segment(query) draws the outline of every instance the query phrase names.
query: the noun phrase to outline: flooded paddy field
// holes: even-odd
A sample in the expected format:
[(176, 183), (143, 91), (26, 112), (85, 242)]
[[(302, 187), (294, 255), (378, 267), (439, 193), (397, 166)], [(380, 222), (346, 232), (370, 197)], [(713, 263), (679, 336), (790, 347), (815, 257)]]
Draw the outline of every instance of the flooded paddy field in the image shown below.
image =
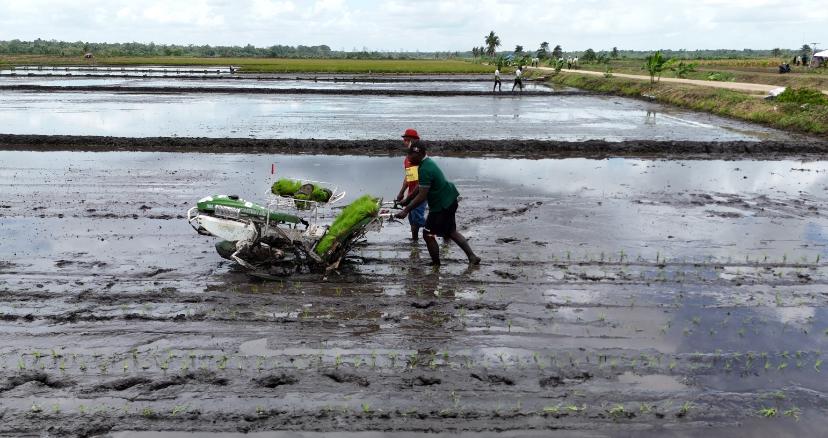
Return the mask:
[(508, 436), (730, 436), (736, 431), (754, 436), (819, 436), (828, 406), (823, 350), (828, 342), (826, 271), (828, 163), (822, 161), (586, 159), (534, 160), (434, 157), (462, 194), (457, 222), (484, 263), (470, 270), (457, 246), (444, 246), (444, 267), (432, 271), (423, 243), (411, 244), (407, 224), (391, 223), (358, 248), (340, 270), (324, 277), (305, 274), (267, 283), (250, 278), (214, 253), (213, 239), (195, 234), (183, 215), (202, 196), (227, 192), (266, 202), (274, 163), (278, 174), (337, 182), (352, 199), (364, 193), (391, 198), (398, 190), (402, 173), (400, 157), (119, 152), (0, 152), (0, 341), (0, 434), (116, 434), (127, 437), (158, 430), (189, 432), (170, 436), (300, 430), (308, 437), (369, 430), (376, 433), (456, 432)]
[[(285, 78), (262, 77), (258, 78), (237, 76), (228, 78), (224, 77), (189, 79), (154, 77), (143, 78), (127, 77), (71, 77), (31, 76), (33, 77), (0, 77), (0, 87), (27, 86), (56, 87), (86, 87), (93, 86), (119, 88), (150, 88), (169, 89), (184, 88), (244, 89), (305, 90), (336, 90), (347, 91), (352, 90), (450, 92), (492, 92), (492, 80), (428, 77), (390, 80), (382, 78), (339, 77)], [(534, 93), (550, 93), (563, 90), (570, 92), (576, 89), (563, 87), (556, 89), (544, 83), (524, 81), (524, 91)], [(511, 82), (501, 87), (505, 93), (511, 90)]]
[(227, 137), (361, 140), (386, 138), (411, 126), (421, 126), (424, 138), (432, 140), (485, 139), (491, 140), (520, 139), (575, 141), (599, 139), (613, 141), (636, 140), (673, 141), (688, 140), (712, 142), (790, 140), (790, 134), (724, 118), (675, 109), (654, 103), (614, 97), (569, 95), (521, 96), (508, 94), (492, 96), (405, 96), (285, 94), (269, 95), (229, 93), (171, 93), (3, 91), (0, 103), (0, 121), (4, 134), (82, 135), (128, 137)]

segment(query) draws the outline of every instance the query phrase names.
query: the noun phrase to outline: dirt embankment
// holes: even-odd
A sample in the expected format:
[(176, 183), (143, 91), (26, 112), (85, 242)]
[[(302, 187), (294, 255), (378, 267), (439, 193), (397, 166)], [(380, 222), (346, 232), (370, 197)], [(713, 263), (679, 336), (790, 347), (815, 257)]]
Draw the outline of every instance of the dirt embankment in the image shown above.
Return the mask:
[[(702, 159), (814, 159), (823, 157), (828, 151), (828, 142), (798, 138), (788, 141), (739, 141), (717, 142), (637, 140), (616, 142), (593, 140), (578, 142), (535, 140), (440, 140), (427, 142), (435, 154), (443, 156), (473, 157), (558, 158), (584, 157), (591, 158), (624, 157)], [(383, 156), (400, 154), (400, 143), (397, 139), (353, 140), (210, 138), (182, 138), (160, 137), (131, 138), (123, 137), (48, 135), (26, 135), (0, 134), (0, 150), (57, 151), (130, 151), (163, 152), (242, 153), (353, 155)]]
[(261, 88), (239, 87), (157, 87), (137, 86), (125, 87), (117, 86), (95, 85), (51, 86), (20, 84), (22, 85), (0, 85), (0, 91), (69, 92), (117, 92), (140, 93), (213, 93), (236, 94), (286, 94), (295, 95), (299, 94), (328, 95), (371, 95), (394, 96), (520, 96), (580, 95), (591, 94), (583, 91), (561, 91), (557, 92), (537, 91), (522, 91), (518, 93), (508, 92), (494, 93), (486, 91), (451, 90), (403, 90), (381, 89), (332, 89), (310, 88)]
[[(397, 75), (376, 76), (372, 75), (356, 75), (306, 74), (288, 76), (264, 74), (241, 73), (230, 76), (226, 75), (192, 74), (170, 72), (164, 75), (160, 75), (149, 70), (142, 70), (137, 72), (120, 74), (107, 72), (90, 74), (78, 73), (68, 75), (59, 73), (49, 74), (7, 73), (0, 73), (0, 77), (24, 79), (29, 78), (52, 79), (175, 79), (202, 80), (218, 80), (225, 81), (236, 80), (243, 81), (248, 80), (277, 82), (281, 81), (295, 81), (349, 83), (391, 83), (450, 82), (466, 83), (471, 82), (492, 82), (491, 75), (454, 75), (426, 74), (413, 76)], [(532, 79), (527, 79), (523, 82), (533, 82)]]

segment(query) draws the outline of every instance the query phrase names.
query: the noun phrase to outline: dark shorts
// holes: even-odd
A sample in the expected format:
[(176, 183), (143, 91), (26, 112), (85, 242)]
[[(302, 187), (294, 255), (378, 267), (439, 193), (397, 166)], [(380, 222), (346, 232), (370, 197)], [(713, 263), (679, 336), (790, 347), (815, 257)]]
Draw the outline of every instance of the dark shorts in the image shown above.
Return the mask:
[(458, 202), (456, 201), (447, 208), (438, 212), (429, 211), (425, 225), (425, 230), (430, 234), (442, 237), (446, 237), (456, 230), (456, 225), (455, 216), (458, 206)]

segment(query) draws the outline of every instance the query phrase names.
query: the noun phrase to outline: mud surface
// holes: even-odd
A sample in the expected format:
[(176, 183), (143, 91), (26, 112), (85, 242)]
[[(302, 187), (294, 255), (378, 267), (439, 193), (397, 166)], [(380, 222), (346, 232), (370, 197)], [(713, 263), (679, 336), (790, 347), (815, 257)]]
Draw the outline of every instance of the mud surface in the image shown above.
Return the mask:
[[(459, 90), (455, 89), (441, 90), (428, 89), (424, 90), (391, 88), (364, 88), (344, 87), (336, 89), (324, 88), (274, 88), (234, 87), (228, 86), (220, 87), (188, 86), (184, 85), (174, 86), (154, 86), (134, 85), (129, 87), (102, 85), (56, 85), (52, 86), (24, 84), (20, 85), (0, 85), (0, 91), (62, 92), (119, 92), (123, 91), (134, 93), (215, 93), (293, 95), (301, 95), (316, 94), (320, 95), (419, 96), (481, 96), (500, 97), (529, 96), (542, 96), (550, 94), (549, 90), (515, 90), (514, 92), (494, 93), (490, 90)], [(577, 95), (589, 95), (590, 93), (582, 91), (563, 91), (554, 93), (562, 96)]]
[[(790, 141), (792, 136), (784, 132), (704, 114), (680, 110), (649, 102), (613, 97), (543, 93), (537, 96), (524, 95), (424, 96), (370, 95), (374, 90), (356, 90), (350, 95), (338, 90), (326, 90), (333, 95), (299, 94), (288, 94), (213, 93), (59, 92), (1, 91), (0, 105), (1, 133), (6, 134), (97, 135), (128, 137), (225, 137), (331, 139), (365, 140), (383, 138), (413, 126), (419, 127), (424, 138), (434, 140), (489, 139), (495, 140), (522, 139), (561, 141), (605, 140), (610, 141), (638, 140), (727, 142), (732, 141)], [(431, 91), (409, 90), (417, 93), (436, 94)]]
[(275, 282), (254, 281), (217, 256), (211, 238), (197, 235), (182, 218), (187, 208), (206, 194), (237, 193), (252, 200), (265, 200), (274, 163), (279, 175), (338, 181), (351, 200), (363, 192), (392, 197), (401, 182), (401, 158), (227, 154), (31, 152), (0, 152), (0, 253), (0, 434), (147, 436), (144, 431), (233, 433), (302, 430), (320, 436), (370, 430), (377, 436), (427, 432), (520, 436), (708, 436), (816, 436), (821, 433), (828, 404), (823, 351), (828, 345), (826, 274), (828, 163), (792, 161), (517, 160), (435, 158), (463, 195), (457, 221), (484, 263), (468, 270), (456, 245), (443, 247), (444, 266), (436, 272), (427, 266), (423, 244), (410, 244), (408, 224), (389, 224), (356, 250), (340, 270), (325, 277), (302, 275)]
[[(428, 142), (434, 154), (443, 156), (475, 157), (530, 158), (534, 159), (578, 157), (593, 158), (623, 157), (705, 159), (754, 159), (758, 160), (797, 159), (820, 160), (828, 151), (828, 142), (801, 137), (796, 137), (788, 141), (731, 141), (723, 142), (638, 140), (614, 142), (595, 140), (575, 142), (532, 140), (437, 140)], [(313, 155), (323, 154), (332, 155), (399, 156), (400, 144), (399, 140), (343, 140), (208, 138), (153, 137), (139, 138), (50, 135), (24, 135), (0, 134), (0, 150), (43, 151), (131, 151), (164, 152), (243, 153)]]
[[(380, 90), (389, 90), (383, 94), (415, 91), (424, 95), (428, 92), (449, 93), (492, 93), (492, 80), (463, 80), (450, 78), (385, 80), (381, 79), (308, 78), (234, 78), (216, 77), (192, 79), (167, 78), (104, 77), (80, 77), (75, 78), (45, 77), (0, 78), (0, 86), (4, 89), (23, 89), (55, 91), (78, 90), (74, 87), (93, 87), (92, 91), (109, 91), (147, 89), (152, 92), (186, 92), (195, 90), (201, 92), (287, 93), (283, 90), (300, 89), (299, 93), (313, 93), (313, 90), (326, 90), (321, 93), (333, 93), (332, 89), (356, 93), (360, 90), (372, 90), (365, 93), (380, 94)], [(580, 91), (569, 87), (552, 88), (545, 83), (525, 81), (524, 92), (547, 93), (561, 91), (572, 94)], [(510, 84), (503, 92), (512, 90)]]
[[(196, 78), (200, 80), (264, 81), (345, 82), (355, 83), (364, 82), (378, 83), (382, 82), (393, 83), (422, 82), (493, 82), (493, 74), (360, 74), (336, 73), (237, 73), (229, 76), (227, 71), (217, 74), (213, 73), (205, 74), (203, 69), (190, 70), (185, 68), (168, 68), (164, 70), (148, 69), (121, 72), (114, 68), (110, 70), (101, 69), (93, 71), (86, 69), (80, 71), (42, 70), (0, 70), (0, 79), (22, 80), (44, 78), (60, 79), (97, 78), (167, 78), (173, 80)], [(506, 75), (504, 79), (510, 79)]]

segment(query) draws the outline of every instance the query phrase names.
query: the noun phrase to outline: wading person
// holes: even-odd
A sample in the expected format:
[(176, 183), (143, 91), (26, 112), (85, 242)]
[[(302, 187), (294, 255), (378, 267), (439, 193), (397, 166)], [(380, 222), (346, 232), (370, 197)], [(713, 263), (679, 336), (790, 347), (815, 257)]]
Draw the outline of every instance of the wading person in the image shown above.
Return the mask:
[(499, 69), (496, 69), (494, 73), (494, 78), (493, 93), (495, 92), (495, 88), (502, 92), (501, 83), (501, 78)]
[(518, 68), (515, 72), (515, 77), (512, 89), (513, 92), (516, 86), (518, 86), (520, 91), (524, 90), (523, 89), (522, 81), (521, 74), (522, 76), (522, 71), (520, 67), (518, 67)]
[(416, 206), (423, 201), (427, 201), (429, 210), (423, 231), (423, 235), (431, 260), (431, 266), (440, 266), (439, 246), (435, 237), (440, 236), (454, 241), (464, 252), (468, 258), (470, 266), (479, 264), (481, 259), (475, 255), (464, 236), (459, 233), (456, 228), (455, 214), (458, 207), (458, 201), (459, 193), (454, 184), (448, 181), (443, 173), (432, 159), (426, 156), (426, 145), (422, 142), (416, 142), (409, 147), (407, 159), (414, 165), (419, 166), (419, 184), (413, 195), (409, 195), (402, 202), (404, 209), (395, 216), (400, 219), (405, 217), (413, 210), (408, 206)]
[[(404, 176), (402, 186), (396, 198), (397, 203), (401, 201), (406, 197), (406, 188), (408, 196), (412, 196), (418, 186), (418, 165), (412, 164), (408, 157), (407, 153), (404, 162)], [(425, 226), (426, 203), (425, 200), (418, 205), (415, 205), (411, 210), (408, 218), (411, 228), (412, 241), (417, 242), (420, 228)], [(414, 144), (418, 143), (420, 139), (417, 131), (413, 129), (407, 129), (402, 136), (402, 138), (407, 150)]]

